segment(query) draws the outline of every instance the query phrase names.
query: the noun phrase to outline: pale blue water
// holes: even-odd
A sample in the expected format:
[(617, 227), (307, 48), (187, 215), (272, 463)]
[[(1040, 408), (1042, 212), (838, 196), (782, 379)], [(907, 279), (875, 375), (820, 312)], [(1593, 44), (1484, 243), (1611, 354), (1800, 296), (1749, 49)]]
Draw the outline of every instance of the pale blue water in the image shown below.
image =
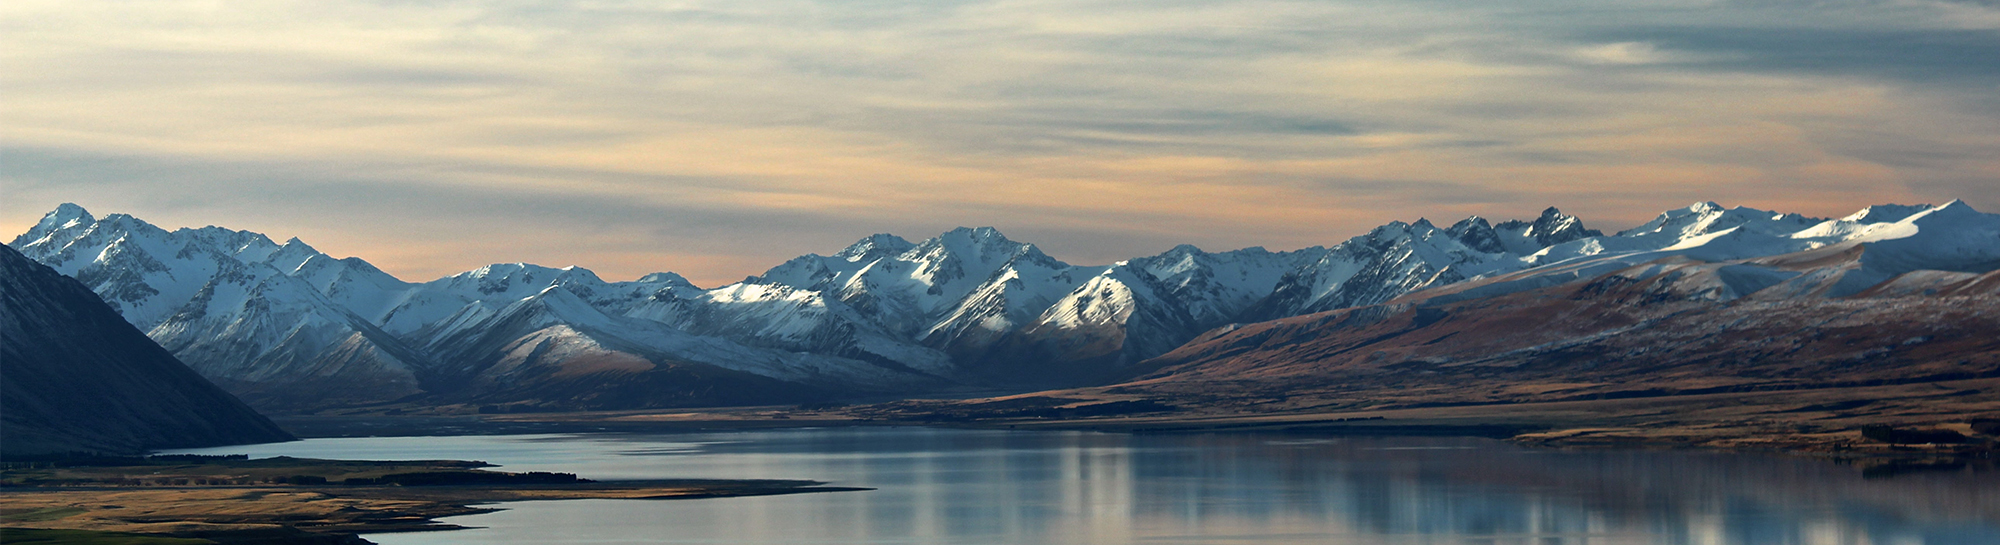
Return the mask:
[(447, 519), (474, 530), (364, 536), (384, 545), (503, 544), (1470, 544), (1686, 544), (1915, 545), (2000, 544), (2000, 473), (1964, 469), (1866, 479), (1858, 468), (1813, 459), (1705, 452), (1536, 450), (1479, 438), (1324, 438), (1252, 434), (1150, 435), (903, 428), (841, 428), (667, 435), (610, 434), (319, 439), (290, 443), (181, 451), (359, 459), (478, 459), (511, 471), (565, 471), (596, 479), (673, 478), (811, 479), (874, 491), (697, 500), (580, 500), (507, 503), (503, 512)]

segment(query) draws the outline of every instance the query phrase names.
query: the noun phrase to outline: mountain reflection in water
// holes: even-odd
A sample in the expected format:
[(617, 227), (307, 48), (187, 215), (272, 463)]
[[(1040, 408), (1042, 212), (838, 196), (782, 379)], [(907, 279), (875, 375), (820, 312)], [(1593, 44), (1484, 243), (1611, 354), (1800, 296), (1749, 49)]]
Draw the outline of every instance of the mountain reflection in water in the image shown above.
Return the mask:
[(583, 500), (510, 503), (503, 512), (447, 520), (477, 530), (365, 536), (384, 545), (556, 543), (1047, 544), (1212, 543), (1857, 544), (2000, 544), (2000, 473), (1983, 464), (1884, 475), (1828, 461), (1771, 455), (1670, 451), (1550, 451), (1472, 438), (1367, 438), (1245, 434), (1149, 435), (902, 428), (845, 428), (668, 435), (568, 435), (334, 439), (194, 451), (338, 458), (446, 458), (487, 460), (513, 471), (561, 470), (596, 479), (689, 477), (813, 479), (875, 491), (686, 501)]

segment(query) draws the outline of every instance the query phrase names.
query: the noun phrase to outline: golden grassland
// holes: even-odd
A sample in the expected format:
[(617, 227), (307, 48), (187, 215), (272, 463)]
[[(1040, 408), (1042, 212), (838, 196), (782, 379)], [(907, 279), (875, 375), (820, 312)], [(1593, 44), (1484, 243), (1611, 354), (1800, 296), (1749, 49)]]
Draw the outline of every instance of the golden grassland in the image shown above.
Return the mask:
[[(563, 474), (512, 474), (478, 469), (483, 463), (458, 461), (339, 461), (286, 458), (251, 460), (237, 459), (169, 460), (75, 466), (61, 462), (10, 462), (0, 476), (0, 523), (15, 528), (134, 533), (162, 537), (200, 537), (227, 544), (244, 535), (242, 542), (270, 542), (271, 531), (289, 531), (286, 543), (354, 543), (352, 534), (456, 529), (434, 519), (492, 511), (476, 505), (502, 501), (574, 499), (680, 499), (854, 490), (821, 486), (812, 481), (682, 480), (594, 482), (580, 479), (562, 483)], [(433, 485), (381, 484), (414, 475), (458, 484)]]

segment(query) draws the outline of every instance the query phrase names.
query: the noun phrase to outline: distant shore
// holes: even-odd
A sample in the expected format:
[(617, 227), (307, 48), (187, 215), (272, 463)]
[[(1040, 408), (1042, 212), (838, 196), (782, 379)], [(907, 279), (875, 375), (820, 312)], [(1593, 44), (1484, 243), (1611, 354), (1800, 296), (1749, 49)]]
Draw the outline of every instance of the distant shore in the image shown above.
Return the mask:
[[(370, 414), (278, 417), (286, 428), (304, 437), (622, 432), (649, 433), (844, 426), (924, 426), (1035, 430), (1081, 430), (1126, 433), (1205, 433), (1248, 432), (1353, 435), (1481, 436), (1532, 446), (1559, 448), (1673, 448), (1773, 452), (1840, 458), (1994, 458), (2000, 435), (1991, 424), (2000, 424), (2000, 379), (1979, 379), (1858, 387), (1641, 396), (1623, 398), (1506, 403), (1453, 403), (1448, 399), (1368, 403), (1308, 394), (1283, 399), (1279, 410), (1249, 410), (1244, 403), (1123, 389), (1079, 389), (971, 399), (910, 400), (854, 405), (778, 406), (631, 411), (385, 416)], [(1909, 430), (1944, 430), (1964, 438), (1958, 443), (1889, 443), (1862, 435), (1870, 425)]]

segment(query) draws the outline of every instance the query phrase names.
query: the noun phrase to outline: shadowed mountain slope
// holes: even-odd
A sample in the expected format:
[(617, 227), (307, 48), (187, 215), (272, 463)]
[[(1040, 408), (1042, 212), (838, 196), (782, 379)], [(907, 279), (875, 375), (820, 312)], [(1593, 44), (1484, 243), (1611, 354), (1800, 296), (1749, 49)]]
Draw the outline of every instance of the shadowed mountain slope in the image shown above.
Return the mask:
[(286, 441), (294, 438), (235, 398), (198, 375), (116, 313), (87, 287), (8, 248), (0, 248), (0, 345), (0, 454), (17, 455), (82, 451), (128, 454), (152, 449)]

